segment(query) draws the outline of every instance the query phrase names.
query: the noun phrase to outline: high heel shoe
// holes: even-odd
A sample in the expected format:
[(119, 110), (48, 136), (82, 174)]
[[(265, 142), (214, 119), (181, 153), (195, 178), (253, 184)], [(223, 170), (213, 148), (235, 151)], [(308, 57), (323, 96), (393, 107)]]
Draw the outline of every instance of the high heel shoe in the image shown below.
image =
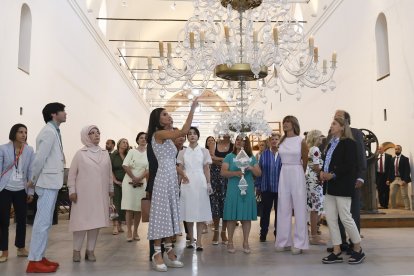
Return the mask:
[(92, 262), (96, 262), (96, 258), (94, 254), (94, 251), (92, 251), (86, 250), (85, 253), (85, 260)]
[(221, 234), (222, 244), (226, 244), (228, 243), (228, 239), (226, 235), (226, 231), (224, 230), (225, 231), (221, 231)]
[(234, 254), (236, 251), (234, 247), (233, 242), (228, 242), (227, 245), (227, 249), (228, 253)]
[(218, 229), (214, 229), (213, 231), (214, 233), (212, 243), (214, 245), (218, 245), (219, 243), (219, 231)]
[(155, 256), (158, 254), (161, 254), (161, 246), (154, 246), (155, 253), (152, 255), (151, 259), (153, 268), (157, 271), (160, 272), (167, 272), (168, 268), (167, 267), (164, 263), (160, 264), (157, 264), (155, 260)]
[(165, 243), (164, 245), (166, 252), (166, 254), (164, 254), (164, 261), (167, 267), (180, 268), (184, 266), (183, 262), (179, 261), (175, 255), (176, 260), (171, 260), (169, 257), (169, 251), (170, 253), (173, 249), (172, 247), (172, 243)]

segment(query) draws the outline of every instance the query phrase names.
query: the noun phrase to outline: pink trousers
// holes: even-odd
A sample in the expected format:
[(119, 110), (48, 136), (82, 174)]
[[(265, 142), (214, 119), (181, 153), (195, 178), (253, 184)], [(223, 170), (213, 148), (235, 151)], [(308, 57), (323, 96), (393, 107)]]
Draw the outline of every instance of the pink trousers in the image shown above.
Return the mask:
[[(283, 247), (292, 246), (299, 249), (308, 249), (309, 247), (307, 219), (307, 196), (305, 175), (304, 174), (302, 165), (283, 165), (279, 182), (278, 193), (277, 227), (275, 247)], [(293, 242), (292, 241), (292, 209), (294, 210), (295, 222)]]

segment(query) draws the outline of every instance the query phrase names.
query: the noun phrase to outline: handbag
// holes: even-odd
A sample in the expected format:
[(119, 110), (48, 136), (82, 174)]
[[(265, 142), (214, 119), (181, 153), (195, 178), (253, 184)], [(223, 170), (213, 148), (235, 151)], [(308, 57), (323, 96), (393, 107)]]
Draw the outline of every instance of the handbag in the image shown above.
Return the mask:
[(149, 222), (149, 216), (150, 212), (151, 200), (148, 198), (142, 198), (141, 201), (141, 216), (142, 222)]
[(119, 215), (115, 206), (113, 203), (110, 203), (109, 208), (109, 216), (110, 220), (114, 220), (118, 218), (119, 216)]
[(257, 216), (261, 217), (262, 215), (263, 209), (263, 205), (261, 195), (256, 195), (257, 212)]

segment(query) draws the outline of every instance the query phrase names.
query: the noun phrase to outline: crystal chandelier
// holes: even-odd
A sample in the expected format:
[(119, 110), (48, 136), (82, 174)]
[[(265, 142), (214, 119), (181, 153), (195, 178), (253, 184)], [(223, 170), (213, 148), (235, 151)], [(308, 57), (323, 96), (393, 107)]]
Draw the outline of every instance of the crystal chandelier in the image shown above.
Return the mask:
[(194, 0), (194, 12), (178, 35), (178, 41), (174, 48), (171, 43), (167, 43), (166, 52), (164, 43), (159, 41), (159, 51), (160, 57), (157, 71), (153, 65), (152, 58), (148, 56), (148, 72), (152, 80), (163, 88), (161, 93), (192, 89), (210, 89), (214, 92), (224, 88), (224, 80), (243, 82), (255, 80), (260, 80), (256, 86), (261, 98), (265, 97), (265, 89), (277, 92), (282, 88), (289, 94), (294, 95), (300, 100), (302, 88), (306, 86), (312, 88), (321, 87), (322, 91), (335, 88), (335, 83), (332, 78), (336, 68), (337, 57), (334, 51), (329, 67), (327, 59), (320, 62), (318, 48), (314, 46), (313, 36), (306, 40), (302, 24), (293, 18), (291, 4), (284, 0)]
[(240, 135), (243, 138), (247, 136), (248, 134), (260, 137), (263, 135), (270, 136), (272, 131), (266, 120), (264, 118), (264, 111), (257, 111), (253, 110), (249, 113), (246, 112), (248, 107), (247, 101), (247, 97), (244, 92), (246, 83), (243, 81), (239, 81), (240, 94), (237, 98), (236, 108), (233, 109), (233, 111), (223, 113), (214, 128), (214, 133), (216, 137), (221, 137), (235, 133), (236, 137)]

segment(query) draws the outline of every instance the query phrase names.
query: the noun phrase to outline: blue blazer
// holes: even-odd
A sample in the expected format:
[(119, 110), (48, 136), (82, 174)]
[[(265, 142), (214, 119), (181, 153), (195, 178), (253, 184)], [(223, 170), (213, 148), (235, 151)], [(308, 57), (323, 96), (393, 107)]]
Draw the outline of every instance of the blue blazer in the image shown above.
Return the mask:
[[(0, 169), (2, 174), (6, 170), (13, 165), (14, 161), (14, 151), (13, 142), (8, 143), (0, 146)], [(32, 147), (26, 144), (22, 153), (19, 160), (23, 165), (23, 170), (26, 183), (31, 179), (32, 175), (31, 166), (32, 168), (32, 163), (34, 159), (34, 151)], [(9, 181), (13, 171), (11, 168), (7, 173), (0, 178), (0, 192), (5, 188)], [(34, 195), (34, 189), (26, 189), (26, 193), (30, 195)]]

